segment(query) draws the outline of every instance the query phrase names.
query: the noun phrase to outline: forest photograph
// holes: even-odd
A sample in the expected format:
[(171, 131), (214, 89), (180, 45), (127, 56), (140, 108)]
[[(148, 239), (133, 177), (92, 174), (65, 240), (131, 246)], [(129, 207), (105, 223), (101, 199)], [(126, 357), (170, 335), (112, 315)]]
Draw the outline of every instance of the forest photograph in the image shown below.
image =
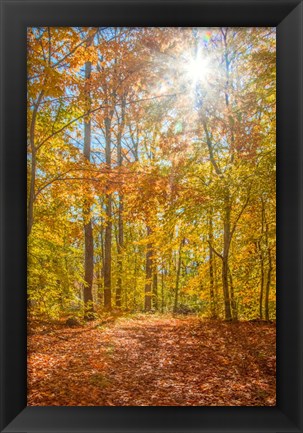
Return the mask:
[(268, 27), (28, 27), (27, 32), (27, 392), (27, 406), (276, 406), (276, 29)]

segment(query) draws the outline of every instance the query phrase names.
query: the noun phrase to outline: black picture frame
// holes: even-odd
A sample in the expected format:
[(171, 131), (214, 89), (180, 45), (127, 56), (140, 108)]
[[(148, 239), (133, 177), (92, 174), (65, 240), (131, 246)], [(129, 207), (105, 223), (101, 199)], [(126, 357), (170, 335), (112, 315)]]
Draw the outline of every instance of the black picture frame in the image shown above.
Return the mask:
[[(1, 400), (1, 431), (6, 433), (25, 432), (109, 432), (114, 433), (157, 432), (161, 433), (176, 432), (262, 432), (302, 433), (302, 315), (302, 72), (302, 0), (147, 0), (86, 0), (39, 0), (1, 0), (1, 6), (1, 160)], [(26, 27), (47, 25), (52, 26), (217, 26), (277, 26), (277, 108), (277, 197), (278, 201), (277, 214), (277, 286), (277, 407), (26, 407), (26, 144)]]

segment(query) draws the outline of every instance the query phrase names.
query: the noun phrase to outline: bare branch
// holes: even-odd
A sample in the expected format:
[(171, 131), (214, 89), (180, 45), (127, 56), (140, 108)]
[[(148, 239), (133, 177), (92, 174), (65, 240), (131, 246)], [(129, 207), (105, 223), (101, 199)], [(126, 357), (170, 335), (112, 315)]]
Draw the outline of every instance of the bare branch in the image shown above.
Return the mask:
[(208, 239), (208, 243), (213, 252), (222, 260), (223, 260), (223, 255), (216, 251), (216, 250), (212, 245), (210, 241)]
[[(103, 108), (106, 109), (111, 108), (111, 105), (107, 104), (108, 105), (101, 105), (94, 109), (88, 111), (82, 114), (61, 127), (56, 131), (55, 131), (48, 136), (44, 139), (37, 145), (37, 149), (38, 149), (46, 142), (51, 138), (70, 126), (79, 120), (85, 117), (98, 111)], [(152, 97), (143, 98), (136, 100), (127, 102), (126, 105), (129, 105), (146, 101), (158, 99), (166, 97), (174, 97), (179, 94), (183, 93), (185, 92), (181, 92), (181, 93), (170, 94), (166, 95), (159, 95)], [(118, 103), (115, 105), (122, 105), (122, 103)]]
[(205, 131), (207, 144), (209, 152), (209, 156), (212, 164), (214, 168), (217, 175), (222, 176), (222, 172), (217, 163), (214, 157), (212, 143), (207, 126), (206, 122), (207, 121), (203, 120), (203, 126)]

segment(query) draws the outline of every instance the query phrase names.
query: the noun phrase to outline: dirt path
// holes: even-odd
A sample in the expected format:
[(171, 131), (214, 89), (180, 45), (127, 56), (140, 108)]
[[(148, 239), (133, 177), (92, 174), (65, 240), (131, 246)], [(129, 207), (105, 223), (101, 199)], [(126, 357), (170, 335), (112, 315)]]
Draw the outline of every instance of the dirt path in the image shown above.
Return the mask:
[(245, 323), (229, 324), (218, 322), (204, 321), (194, 318), (180, 318), (149, 316), (142, 316), (131, 319), (120, 319), (110, 325), (100, 326), (94, 322), (84, 328), (43, 330), (37, 331), (29, 337), (28, 362), (28, 405), (74, 405), (97, 406), (101, 405), (128, 406), (211, 406), (234, 405), (249, 406), (275, 405), (275, 325)]

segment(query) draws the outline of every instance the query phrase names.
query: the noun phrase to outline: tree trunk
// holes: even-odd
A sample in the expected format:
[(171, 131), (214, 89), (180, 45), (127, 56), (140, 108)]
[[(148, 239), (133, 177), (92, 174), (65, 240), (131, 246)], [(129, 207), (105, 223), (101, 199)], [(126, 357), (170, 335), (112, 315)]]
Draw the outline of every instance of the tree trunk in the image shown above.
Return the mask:
[(222, 262), (222, 278), (223, 288), (224, 304), (225, 316), (225, 320), (229, 321), (232, 320), (231, 310), (229, 294), (228, 273), (228, 263), (226, 258), (224, 258)]
[[(224, 231), (223, 238), (224, 236), (223, 245), (223, 255), (221, 256), (222, 262), (222, 282), (224, 302), (225, 316), (225, 320), (232, 320), (230, 300), (229, 292), (228, 275), (228, 260), (230, 244), (232, 235), (231, 230), (230, 214), (231, 214), (230, 196), (228, 186), (225, 186), (224, 203), (223, 232)], [(203, 123), (209, 155), (210, 160), (215, 171), (218, 176), (224, 181), (223, 174), (216, 161), (213, 150), (212, 139), (207, 127), (206, 120), (204, 118)]]
[(163, 315), (164, 309), (164, 267), (162, 263), (161, 280), (161, 312)]
[(33, 211), (34, 209), (35, 189), (36, 167), (36, 151), (34, 146), (30, 146), (32, 147), (31, 156), (31, 174), (29, 192), (28, 208), (27, 217), (27, 235), (28, 237), (31, 233), (33, 225), (34, 217)]
[[(111, 310), (111, 266), (112, 262), (111, 257), (112, 233), (112, 194), (108, 192), (106, 202), (106, 221), (105, 234), (104, 257), (104, 306), (106, 310)], [(106, 162), (108, 170), (112, 169), (111, 168), (111, 117), (107, 116), (105, 120), (105, 134), (106, 146), (105, 150), (106, 158)]]
[(231, 212), (229, 192), (226, 186), (224, 201), (225, 206), (224, 219), (224, 235), (223, 233), (224, 241), (223, 249), (222, 270), (222, 280), (224, 301), (225, 313), (225, 320), (229, 321), (232, 320), (229, 289), (228, 274), (229, 267), (228, 264), (230, 243), (231, 239), (230, 220), (230, 216)]
[[(99, 305), (103, 305), (104, 304), (103, 293), (103, 281), (104, 275), (103, 277), (104, 265), (104, 247), (103, 234), (103, 230), (102, 225), (96, 239), (98, 242), (98, 249), (100, 249), (100, 255), (95, 259), (98, 261), (97, 282), (97, 300)], [(101, 226), (102, 224), (102, 218), (101, 220)], [(102, 203), (101, 201), (101, 205), (102, 207)]]
[[(90, 218), (84, 225), (84, 238), (85, 260), (84, 266), (85, 274), (84, 279), (85, 281), (83, 294), (84, 300), (84, 318), (87, 320), (93, 318), (92, 314), (94, 311), (93, 298), (92, 291), (94, 266), (93, 259), (94, 251), (92, 222)], [(91, 122), (90, 118), (84, 118), (84, 155), (87, 160), (90, 161), (91, 145)], [(91, 74), (91, 63), (89, 60), (85, 65), (85, 79), (89, 81)], [(84, 217), (85, 221), (89, 215), (90, 209), (88, 204), (84, 202)], [(89, 111), (91, 103), (90, 98), (90, 91), (87, 85), (85, 90)]]
[(93, 282), (93, 266), (94, 268), (93, 259), (93, 252), (94, 254), (93, 245), (93, 236), (92, 225), (91, 220), (84, 226), (85, 238), (85, 282), (83, 294), (84, 300), (84, 306), (85, 314), (84, 312), (85, 319), (89, 319), (93, 318), (92, 314), (94, 311), (92, 290)]
[(158, 311), (158, 278), (157, 267), (154, 263), (153, 280), (153, 305), (156, 311), (157, 309)]
[(234, 320), (238, 320), (238, 312), (237, 305), (234, 293), (233, 281), (232, 274), (230, 269), (230, 267), (228, 271), (229, 273), (230, 294), (231, 303), (232, 319)]
[[(100, 232), (100, 236), (101, 254), (101, 261), (102, 265), (100, 277), (102, 279), (104, 279), (104, 229), (102, 226)], [(102, 217), (101, 224), (103, 219)]]
[(116, 297), (116, 306), (120, 308), (121, 307), (122, 295), (122, 284), (123, 262), (122, 257), (124, 237), (123, 226), (123, 219), (122, 215), (123, 209), (123, 196), (119, 194), (118, 216), (118, 233), (117, 252), (118, 256), (117, 260), (118, 274), (117, 278)]
[(101, 269), (99, 268), (97, 272), (97, 294), (96, 303), (100, 305), (102, 305), (102, 298), (103, 300), (102, 291), (101, 274)]
[[(118, 272), (116, 292), (116, 306), (120, 308), (122, 301), (122, 284), (123, 262), (123, 256), (122, 258), (123, 250), (124, 237), (123, 216), (123, 194), (119, 192), (118, 202), (119, 200), (118, 209), (118, 237), (117, 250), (118, 258), (117, 262)], [(118, 167), (122, 167), (123, 158), (122, 155), (122, 134), (124, 129), (125, 117), (125, 111), (126, 101), (123, 96), (121, 107), (121, 122), (119, 126), (117, 141), (117, 157)]]
[(213, 228), (212, 211), (210, 212), (209, 223), (209, 267), (210, 289), (210, 293), (211, 311), (211, 315), (212, 319), (217, 317), (216, 304), (214, 290), (214, 259), (213, 250), (211, 246), (213, 245)]
[(265, 318), (268, 322), (269, 320), (269, 296), (271, 280), (272, 264), (270, 248), (268, 251), (268, 259), (269, 261), (266, 286), (265, 297)]
[(266, 224), (266, 244), (267, 248), (268, 264), (267, 279), (266, 283), (265, 296), (265, 318), (268, 322), (269, 318), (269, 295), (271, 282), (272, 262), (271, 252), (268, 239), (268, 224)]
[(263, 235), (264, 235), (265, 212), (265, 204), (263, 199), (261, 198), (262, 209), (261, 210), (261, 238), (259, 242), (258, 243), (260, 255), (261, 280), (260, 287), (259, 308), (259, 314), (260, 320), (263, 320), (263, 308), (264, 288), (265, 277), (264, 268), (264, 256), (262, 248), (262, 243), (261, 245)]
[[(149, 311), (151, 310), (152, 302), (152, 245), (149, 241), (147, 245), (146, 256), (146, 272), (145, 293), (145, 311)], [(150, 227), (147, 227), (147, 236), (151, 236), (151, 231)]]
[(104, 305), (105, 309), (110, 310), (111, 308), (111, 255), (112, 233), (112, 224), (111, 220), (112, 214), (112, 198), (110, 193), (107, 197), (106, 210), (106, 223), (105, 232), (104, 255)]
[(174, 312), (176, 313), (178, 309), (179, 290), (180, 273), (181, 269), (182, 256), (181, 256), (183, 240), (180, 243), (178, 254), (177, 270), (176, 279), (175, 291), (174, 306)]
[(264, 260), (263, 253), (260, 253), (260, 258), (261, 264), (260, 262), (261, 272), (261, 279), (260, 288), (259, 307), (259, 314), (260, 320), (263, 320), (263, 306), (264, 288), (264, 280), (265, 276), (264, 271)]
[(137, 254), (135, 250), (134, 252), (134, 274), (133, 291), (133, 309), (135, 310), (137, 307), (136, 297), (137, 287), (138, 268), (137, 263)]
[(28, 237), (31, 233), (34, 220), (34, 211), (35, 191), (36, 169), (37, 162), (36, 155), (37, 151), (35, 143), (35, 130), (37, 113), (44, 93), (43, 89), (40, 93), (34, 106), (30, 127), (29, 139), (30, 143), (31, 153), (31, 175), (30, 180), (29, 193), (27, 213), (27, 235)]

